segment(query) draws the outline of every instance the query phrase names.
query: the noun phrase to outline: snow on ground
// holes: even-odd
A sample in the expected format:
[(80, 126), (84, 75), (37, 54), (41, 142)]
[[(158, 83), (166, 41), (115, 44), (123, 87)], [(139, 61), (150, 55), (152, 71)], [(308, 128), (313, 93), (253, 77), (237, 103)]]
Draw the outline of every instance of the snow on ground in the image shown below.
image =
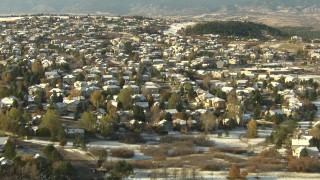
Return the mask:
[[(262, 180), (290, 180), (311, 179), (320, 179), (320, 174), (318, 173), (305, 173), (283, 172), (268, 172), (266, 173), (249, 173), (249, 174), (246, 179), (250, 180), (254, 180), (258, 177)], [(167, 171), (167, 178), (166, 178), (162, 175), (163, 173), (163, 169), (146, 170), (144, 169), (135, 169), (134, 171), (134, 175), (132, 175), (124, 179), (131, 180), (148, 180), (152, 177), (149, 175), (156, 171), (157, 173), (157, 177), (156, 179), (164, 180), (165, 179), (174, 179), (173, 173), (174, 169), (172, 168), (168, 168)], [(211, 180), (226, 180), (227, 178), (228, 172), (226, 171), (196, 171), (196, 179)], [(181, 168), (174, 168), (177, 172), (177, 178), (175, 179), (180, 179), (181, 175)], [(187, 178), (191, 179), (193, 178), (191, 174), (190, 169), (186, 168), (187, 170)]]
[(24, 17), (0, 17), (0, 22), (4, 22), (15, 21), (22, 19)]
[(171, 24), (171, 25), (169, 29), (164, 31), (164, 35), (168, 35), (171, 34), (176, 35), (178, 31), (179, 30), (183, 28), (187, 28), (185, 27), (190, 26), (197, 24), (194, 22), (186, 22), (182, 23), (175, 23)]
[(251, 139), (246, 139), (248, 144), (252, 145), (256, 145), (260, 143), (263, 143), (264, 142), (266, 137), (267, 137), (268, 135), (269, 137), (272, 132), (273, 131), (272, 128), (270, 128), (263, 130), (259, 129), (258, 132), (258, 136), (260, 137)]
[[(89, 148), (92, 147), (96, 147), (109, 148), (113, 149), (114, 148), (125, 148), (132, 149), (134, 152), (134, 157), (129, 159), (130, 160), (144, 160), (151, 159), (152, 157), (144, 155), (144, 154), (140, 152), (140, 149), (141, 145), (135, 144), (136, 145), (126, 144), (122, 143), (113, 141), (95, 141), (87, 144), (88, 149)], [(113, 158), (113, 160), (117, 160), (122, 158)]]
[(232, 137), (226, 138), (228, 137), (223, 138), (219, 138), (215, 137), (217, 138), (211, 137), (213, 138), (209, 138), (215, 141), (215, 146), (222, 147), (235, 147), (244, 148), (248, 147), (248, 145), (240, 140), (241, 139), (235, 138), (230, 138)]
[[(47, 145), (52, 144), (56, 146), (60, 145), (59, 144), (58, 142), (52, 142), (47, 140), (33, 139), (26, 139), (28, 140), (24, 140), (24, 142), (28, 142), (32, 143), (46, 146)], [(66, 146), (64, 147), (72, 146), (72, 143), (68, 142)]]
[(305, 173), (287, 172), (267, 172), (265, 173), (251, 173), (248, 177), (247, 179), (256, 179), (257, 175), (259, 178), (259, 179), (266, 180), (275, 180), (273, 179), (282, 180), (293, 180), (310, 179), (320, 179), (320, 174), (318, 173)]
[(245, 133), (244, 129), (240, 128), (237, 128), (237, 129), (230, 131), (229, 130), (229, 135), (230, 136), (226, 137), (225, 133), (222, 133), (222, 136), (220, 137), (219, 138), (217, 134), (211, 134), (207, 136), (212, 140), (215, 141), (215, 146), (222, 147), (237, 147), (244, 148), (248, 147), (248, 144), (242, 141), (241, 142), (240, 136), (244, 134)]
[(87, 152), (79, 149), (73, 148), (71, 149), (64, 149), (67, 151), (76, 153), (87, 156), (89, 154)]
[[(135, 169), (134, 171), (134, 175), (124, 179), (131, 180), (147, 180), (151, 179), (150, 174), (155, 171), (157, 172), (157, 177), (156, 179), (164, 180), (165, 179), (180, 179), (181, 175), (181, 168), (168, 168), (167, 171), (167, 178), (166, 178), (162, 175), (163, 173), (163, 169), (145, 170), (139, 169)], [(227, 172), (223, 171), (200, 171), (202, 172), (197, 171), (195, 175), (195, 179), (212, 180), (225, 180), (227, 175)], [(187, 177), (188, 179), (192, 179), (193, 178), (191, 174), (190, 169), (186, 168)], [(176, 178), (174, 178), (174, 171), (176, 171)]]

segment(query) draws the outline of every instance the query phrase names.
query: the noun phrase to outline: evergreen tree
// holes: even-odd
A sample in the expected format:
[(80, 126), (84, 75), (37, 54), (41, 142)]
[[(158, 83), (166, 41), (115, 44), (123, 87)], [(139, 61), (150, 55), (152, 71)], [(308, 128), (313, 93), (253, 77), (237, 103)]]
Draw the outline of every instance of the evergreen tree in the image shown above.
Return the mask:
[(134, 106), (133, 109), (133, 116), (135, 120), (136, 118), (136, 120), (145, 122), (146, 118), (144, 111), (144, 109), (142, 107), (138, 106)]
[(4, 149), (3, 156), (9, 159), (11, 159), (15, 157), (16, 155), (15, 144), (12, 139), (8, 139), (6, 145), (5, 143)]

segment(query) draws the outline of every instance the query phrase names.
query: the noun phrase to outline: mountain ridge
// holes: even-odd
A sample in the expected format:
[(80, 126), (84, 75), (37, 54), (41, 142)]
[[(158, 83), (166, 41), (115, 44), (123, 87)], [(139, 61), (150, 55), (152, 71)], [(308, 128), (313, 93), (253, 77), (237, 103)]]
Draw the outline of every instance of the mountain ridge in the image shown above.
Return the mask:
[(306, 1), (300, 0), (222, 0), (146, 0), (89, 0), (54, 0), (56, 1), (48, 0), (0, 0), (0, 14), (24, 14), (47, 13), (86, 13), (95, 14), (99, 12), (104, 12), (116, 15), (137, 15), (160, 16), (187, 15), (198, 15), (208, 13), (220, 12), (222, 11), (227, 13), (246, 12), (250, 13), (265, 12), (286, 12), (284, 11), (302, 13), (320, 13), (320, 1), (316, 0), (310, 0)]

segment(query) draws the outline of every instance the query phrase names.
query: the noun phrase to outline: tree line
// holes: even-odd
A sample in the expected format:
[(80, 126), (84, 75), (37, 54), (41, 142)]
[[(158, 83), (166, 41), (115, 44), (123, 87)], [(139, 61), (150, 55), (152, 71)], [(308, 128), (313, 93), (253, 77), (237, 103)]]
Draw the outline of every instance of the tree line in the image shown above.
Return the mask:
[(263, 24), (251, 22), (233, 21), (215, 21), (211, 22), (208, 22), (196, 24), (195, 26), (190, 26), (185, 29), (184, 32), (187, 35), (193, 35), (214, 34), (218, 34), (221, 36), (236, 36), (240, 37), (253, 38), (264, 39), (267, 37), (264, 35), (268, 34), (272, 36), (281, 37), (286, 37), (289, 35), (288, 34), (280, 30)]

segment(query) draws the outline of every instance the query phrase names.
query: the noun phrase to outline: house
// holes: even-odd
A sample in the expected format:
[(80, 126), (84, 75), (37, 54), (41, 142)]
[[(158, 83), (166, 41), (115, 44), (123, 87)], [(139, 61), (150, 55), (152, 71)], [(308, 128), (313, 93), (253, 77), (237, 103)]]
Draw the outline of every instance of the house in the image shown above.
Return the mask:
[(102, 87), (103, 90), (108, 92), (112, 94), (115, 94), (119, 92), (120, 91), (120, 87), (116, 85), (106, 85)]
[(14, 103), (14, 102), (18, 102), (18, 98), (17, 98), (14, 96), (8, 96), (10, 97), (6, 97), (2, 99), (1, 98), (0, 105), (3, 107), (8, 107), (8, 108), (12, 106)]
[(13, 161), (9, 160), (4, 157), (1, 157), (0, 159), (0, 163), (1, 167), (4, 166), (9, 166), (13, 165)]
[(125, 85), (124, 84), (123, 89), (126, 89), (131, 88), (132, 92), (135, 94), (141, 93), (140, 92), (140, 90), (139, 86), (135, 85)]
[(237, 82), (237, 86), (240, 87), (247, 87), (248, 83), (248, 80), (238, 80)]
[(10, 137), (0, 137), (0, 153), (3, 153), (5, 144), (6, 144), (9, 138)]
[(299, 147), (308, 147), (310, 146), (310, 142), (309, 142), (311, 138), (309, 137), (301, 136), (300, 138), (292, 139), (291, 142), (291, 146), (292, 150), (294, 150), (298, 148)]
[(48, 79), (56, 79), (60, 78), (60, 76), (58, 72), (59, 71), (51, 71), (49, 72), (45, 72), (45, 77)]
[(67, 135), (67, 136), (71, 137), (75, 137), (77, 135), (81, 135), (79, 136), (84, 137), (85, 133), (84, 129), (74, 128), (66, 128), (65, 131)]
[(84, 92), (88, 87), (88, 83), (85, 81), (78, 81), (74, 82), (74, 85), (75, 89), (80, 90), (82, 92)]
[(216, 97), (215, 98), (209, 99), (209, 103), (213, 104), (212, 105), (212, 107), (217, 108), (225, 108), (226, 106), (226, 101), (223, 99)]
[(55, 108), (57, 113), (60, 115), (66, 115), (67, 111), (67, 107), (68, 107), (66, 104), (59, 102), (55, 104)]
[(268, 111), (270, 115), (271, 116), (275, 115), (279, 115), (284, 117), (287, 115), (280, 109), (276, 109)]
[(295, 157), (296, 157), (300, 158), (302, 154), (302, 151), (305, 149), (307, 152), (308, 157), (312, 157), (317, 158), (319, 157), (319, 151), (317, 147), (305, 147), (301, 146), (297, 148), (292, 151), (292, 155)]
[(163, 111), (165, 112), (163, 113), (167, 114), (171, 114), (172, 116), (178, 113), (179, 112), (175, 109), (167, 109)]
[(173, 121), (173, 125), (175, 129), (179, 130), (186, 127), (187, 125), (187, 121), (182, 119), (176, 119), (174, 120)]
[(128, 128), (135, 130), (133, 129), (139, 129), (143, 128), (144, 123), (142, 121), (138, 121), (138, 120), (133, 119), (129, 121)]
[(134, 106), (138, 106), (144, 108), (145, 109), (149, 108), (149, 102), (136, 102), (135, 101)]
[(198, 99), (201, 101), (206, 101), (208, 99), (214, 98), (214, 95), (210, 94), (212, 93), (206, 92), (201, 93), (203, 94), (198, 95)]
[(225, 87), (227, 86), (223, 87), (222, 88), (221, 90), (226, 93), (228, 94), (229, 93), (235, 88), (231, 87)]
[(76, 78), (74, 75), (70, 74), (66, 75), (63, 77), (63, 82), (67, 84), (73, 84), (75, 82)]
[(278, 90), (282, 90), (283, 89), (283, 85), (281, 83), (277, 82), (273, 82), (275, 81), (269, 83), (271, 84), (273, 88), (277, 88)]
[(82, 96), (78, 96), (80, 97), (75, 97), (71, 98), (65, 97), (63, 99), (63, 103), (66, 104), (67, 108), (67, 111), (74, 112), (76, 112), (78, 107), (80, 106), (81, 100), (84, 100), (84, 97)]
[(164, 131), (168, 131), (172, 129), (172, 124), (168, 121), (165, 119), (164, 119), (160, 121), (156, 123), (155, 123), (154, 127), (156, 130), (156, 132)]
[(143, 91), (147, 94), (158, 94), (160, 89), (159, 88), (157, 84), (151, 82), (147, 82), (143, 87)]

